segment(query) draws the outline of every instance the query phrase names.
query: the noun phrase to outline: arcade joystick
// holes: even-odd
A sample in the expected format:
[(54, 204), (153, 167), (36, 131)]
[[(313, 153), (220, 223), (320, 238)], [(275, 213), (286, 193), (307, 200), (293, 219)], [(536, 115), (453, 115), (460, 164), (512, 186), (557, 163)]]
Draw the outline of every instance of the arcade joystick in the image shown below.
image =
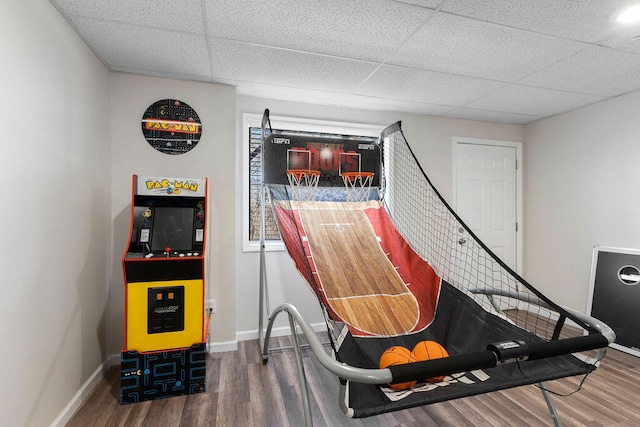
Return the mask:
[(165, 247), (164, 252), (167, 258), (171, 255), (170, 254), (171, 248), (169, 247)]

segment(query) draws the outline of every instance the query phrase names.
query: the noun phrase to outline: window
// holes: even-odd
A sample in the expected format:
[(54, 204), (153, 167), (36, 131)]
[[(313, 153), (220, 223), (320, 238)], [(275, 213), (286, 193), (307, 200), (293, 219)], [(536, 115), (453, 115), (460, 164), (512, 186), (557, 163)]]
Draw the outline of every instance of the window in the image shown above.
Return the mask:
[[(260, 126), (262, 115), (252, 114), (243, 114), (243, 131), (242, 135), (243, 157), (243, 251), (259, 251), (260, 231), (260, 195), (261, 173), (261, 156), (259, 152), (260, 142)], [(356, 135), (366, 141), (375, 141), (385, 126), (368, 125), (289, 118), (270, 116), (273, 131), (283, 131), (314, 135), (315, 136)], [(270, 206), (266, 206), (265, 237), (265, 244), (268, 250), (283, 250), (284, 246), (281, 240)]]

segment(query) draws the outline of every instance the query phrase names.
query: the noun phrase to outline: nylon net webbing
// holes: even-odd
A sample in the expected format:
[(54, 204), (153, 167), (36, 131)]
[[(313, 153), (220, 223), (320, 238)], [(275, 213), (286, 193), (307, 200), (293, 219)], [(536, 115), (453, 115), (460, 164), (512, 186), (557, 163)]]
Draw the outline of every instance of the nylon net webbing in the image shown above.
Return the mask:
[[(556, 324), (560, 315), (565, 316), (584, 327), (579, 320), (575, 319), (525, 281), (489, 251), (448, 205), (433, 186), (417, 161), (398, 124), (388, 128), (381, 141), (383, 157), (383, 188), (370, 194), (372, 198), (380, 197), (393, 225), (415, 253), (433, 268), (438, 276), (468, 297), (488, 312), (502, 316), (507, 313), (511, 322), (545, 340), (557, 338)], [(289, 217), (289, 221), (279, 220), (279, 227), (295, 227), (295, 214), (296, 192), (285, 185), (268, 185), (267, 195), (274, 210), (279, 206), (284, 208), (278, 217)], [(345, 201), (344, 188), (319, 188), (315, 201)], [(306, 259), (297, 262), (297, 266), (309, 283), (314, 283), (315, 293), (320, 286)], [(304, 253), (305, 241), (287, 241), (287, 247), (298, 247), (300, 253)], [(298, 236), (299, 230), (291, 229), (290, 235)], [(286, 240), (288, 234), (280, 230), (282, 237)]]
[[(531, 286), (491, 253), (439, 195), (416, 160), (398, 125), (395, 131), (392, 126), (384, 132), (382, 141), (383, 171), (382, 187), (372, 192), (372, 199), (379, 195), (382, 205), (376, 201), (346, 202), (344, 188), (319, 188), (313, 201), (296, 201), (288, 185), (268, 184), (268, 195), (278, 220), (279, 229), (288, 251), (300, 272), (320, 301), (326, 319), (330, 339), (337, 359), (352, 366), (377, 367), (380, 355), (390, 346), (402, 345), (408, 348), (423, 340), (434, 340), (444, 345), (450, 354), (466, 354), (485, 349), (487, 344), (504, 340), (522, 340), (526, 342), (540, 342), (558, 338), (565, 316), (586, 327)], [(318, 278), (319, 270), (307, 234), (314, 228), (304, 226), (311, 216), (304, 210), (328, 212), (315, 217), (323, 226), (340, 227), (329, 215), (335, 214), (325, 206), (343, 204), (337, 210), (362, 210), (382, 246), (393, 240), (392, 247), (400, 250), (382, 248), (411, 292), (420, 303), (418, 324), (412, 329), (379, 335), (363, 333), (345, 320)], [(570, 354), (552, 358), (496, 367), (489, 373), (475, 371), (447, 377), (446, 386), (419, 385), (400, 398), (382, 387), (351, 382), (348, 407), (354, 409), (353, 417), (363, 417), (399, 409), (589, 372), (592, 368)], [(354, 269), (371, 276), (371, 269), (354, 262)], [(394, 313), (376, 312), (382, 322)], [(320, 228), (319, 232), (335, 242), (340, 236), (331, 236)], [(335, 250), (336, 265), (345, 254)], [(424, 315), (425, 308), (433, 309), (430, 317)], [(439, 277), (434, 280), (431, 270)]]
[[(383, 143), (383, 157), (385, 184), (383, 200), (395, 226), (416, 252), (431, 265), (440, 277), (470, 297), (488, 311), (495, 312), (497, 307), (501, 310), (512, 310), (514, 320), (517, 325), (547, 340), (552, 338), (557, 316), (540, 306), (521, 301), (527, 297), (540, 298), (553, 307), (555, 313), (559, 308), (510, 270), (481, 243), (442, 199), (416, 160), (401, 131), (397, 129), (385, 137)], [(504, 296), (487, 296), (482, 291), (492, 290), (494, 294), (501, 293), (519, 294), (521, 298), (517, 299)]]

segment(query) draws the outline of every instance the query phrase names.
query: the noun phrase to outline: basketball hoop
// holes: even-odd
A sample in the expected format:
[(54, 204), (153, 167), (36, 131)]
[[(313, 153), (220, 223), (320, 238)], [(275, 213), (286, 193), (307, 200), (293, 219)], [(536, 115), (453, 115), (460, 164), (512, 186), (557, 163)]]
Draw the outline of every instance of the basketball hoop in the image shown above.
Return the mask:
[(298, 169), (288, 169), (287, 173), (292, 195), (292, 200), (299, 201), (313, 201), (314, 199), (320, 175), (320, 171), (316, 170)]
[(358, 202), (365, 201), (369, 199), (371, 185), (375, 174), (371, 172), (355, 171), (357, 172), (342, 172), (341, 176), (345, 185), (346, 191), (346, 201), (351, 202)]

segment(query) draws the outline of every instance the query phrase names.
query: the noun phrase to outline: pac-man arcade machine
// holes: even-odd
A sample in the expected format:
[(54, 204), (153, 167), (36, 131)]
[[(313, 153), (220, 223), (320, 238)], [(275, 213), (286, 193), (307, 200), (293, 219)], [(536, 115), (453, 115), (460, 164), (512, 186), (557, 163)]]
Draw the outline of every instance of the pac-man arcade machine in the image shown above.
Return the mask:
[(134, 175), (129, 243), (122, 259), (125, 286), (124, 333), (124, 347), (121, 353), (121, 379), (120, 404), (205, 392), (206, 337), (209, 317), (204, 311), (205, 283), (205, 255), (207, 230), (208, 180), (164, 177), (141, 177)]

